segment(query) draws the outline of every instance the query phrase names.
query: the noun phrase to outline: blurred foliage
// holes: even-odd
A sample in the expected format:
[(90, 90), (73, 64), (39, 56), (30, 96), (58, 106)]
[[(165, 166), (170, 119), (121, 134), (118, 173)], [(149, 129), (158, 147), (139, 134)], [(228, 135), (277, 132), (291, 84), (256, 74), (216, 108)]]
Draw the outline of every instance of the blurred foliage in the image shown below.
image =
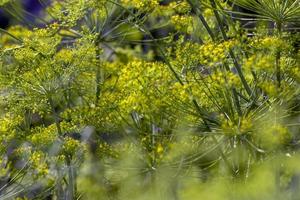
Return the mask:
[[(151, 0), (95, 0), (39, 1), (44, 7), (43, 13), (35, 16), (39, 23), (34, 22), (28, 23), (18, 1), (0, 1), (1, 8), (21, 22), (16, 22), (6, 29), (0, 29), (0, 174), (0, 199), (175, 199), (243, 200), (264, 199), (286, 199), (295, 200), (299, 198), (300, 180), (299, 127), (300, 123), (299, 106), (299, 82), (300, 78), (299, 57), (299, 0), (239, 0), (235, 1), (211, 0), (187, 0), (173, 1)], [(245, 27), (245, 22), (254, 24), (253, 28)]]

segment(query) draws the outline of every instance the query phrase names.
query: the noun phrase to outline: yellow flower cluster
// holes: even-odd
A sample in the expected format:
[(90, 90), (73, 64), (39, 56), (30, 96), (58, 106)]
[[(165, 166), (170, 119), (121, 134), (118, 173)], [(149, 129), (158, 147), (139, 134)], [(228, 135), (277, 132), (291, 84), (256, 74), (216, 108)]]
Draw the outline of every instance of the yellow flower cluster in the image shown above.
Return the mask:
[(179, 82), (175, 82), (171, 87), (172, 94), (181, 101), (184, 102), (188, 102), (191, 98), (190, 99), (190, 94), (188, 92), (188, 88), (189, 90), (192, 86), (193, 85), (186, 84), (182, 86)]
[(142, 0), (144, 1), (138, 0), (121, 0), (121, 3), (127, 6), (131, 6), (136, 8), (138, 9), (151, 10), (155, 8), (159, 5), (159, 0)]
[(57, 132), (56, 126), (53, 124), (49, 126), (45, 128), (46, 127), (38, 127), (33, 130), (33, 134), (31, 135), (29, 139), (35, 147), (43, 147), (51, 145), (53, 145), (54, 141), (56, 140), (58, 135)]
[(227, 56), (229, 50), (233, 48), (236, 44), (236, 41), (232, 40), (228, 40), (230, 41), (225, 41), (221, 43), (217, 44), (209, 43), (201, 46), (200, 51), (204, 53), (200, 54), (201, 57), (203, 55), (205, 59), (203, 60), (210, 60), (214, 62), (221, 61)]
[(118, 158), (118, 152), (113, 149), (113, 147), (105, 142), (101, 142), (99, 146), (98, 147), (97, 151), (97, 155), (101, 158), (105, 157)]
[(54, 1), (51, 6), (47, 7), (48, 12), (51, 13), (51, 16), (58, 20), (62, 26), (71, 27), (75, 25), (77, 21), (83, 17), (86, 12), (86, 10), (90, 5), (93, 1), (87, 0), (67, 0), (63, 1)]
[(275, 37), (266, 37), (262, 39), (257, 41), (262, 47), (277, 47), (277, 48), (285, 46), (285, 42), (279, 38)]
[(118, 81), (118, 89), (120, 93), (124, 95), (119, 104), (121, 110), (127, 110), (127, 112), (133, 110), (138, 111), (143, 113), (147, 112), (158, 111), (164, 104), (164, 98), (168, 97), (163, 95), (167, 92), (168, 82), (171, 76), (168, 70), (167, 66), (161, 63), (153, 63), (136, 60), (129, 63), (121, 70)]
[[(22, 122), (23, 118), (20, 116), (19, 115), (14, 117), (8, 114), (4, 117), (0, 118), (0, 143), (3, 144), (10, 141), (11, 140), (16, 137), (16, 127)], [(4, 147), (6, 145), (2, 146)], [(1, 146), (0, 148), (1, 150)]]
[(156, 151), (158, 154), (162, 154), (164, 151), (164, 149), (161, 143), (160, 142), (157, 146)]
[(191, 8), (189, 4), (186, 0), (180, 0), (182, 1), (171, 2), (168, 6), (176, 12), (176, 13), (183, 14), (190, 12)]
[(267, 55), (263, 55), (255, 54), (253, 55), (247, 59), (244, 63), (245, 68), (256, 70), (262, 70), (271, 72), (275, 70), (275, 59), (273, 56)]
[(224, 85), (228, 85), (230, 87), (239, 87), (241, 83), (240, 84), (240, 79), (237, 74), (232, 73), (234, 72), (222, 71), (217, 71), (211, 75), (211, 84), (220, 88), (224, 87)]
[(222, 132), (226, 135), (230, 136), (237, 135), (246, 134), (250, 132), (252, 130), (253, 126), (252, 120), (248, 117), (241, 117), (234, 119), (228, 119), (223, 116), (225, 115), (221, 115), (221, 126)]
[(193, 17), (188, 15), (173, 15), (171, 18), (171, 23), (174, 25), (175, 29), (186, 33), (191, 34), (193, 31)]
[(31, 165), (31, 167), (35, 172), (37, 177), (41, 176), (45, 176), (48, 175), (49, 171), (49, 168), (45, 160), (45, 154), (43, 152), (39, 151), (36, 151), (32, 153), (29, 158), (29, 161)]
[(214, 16), (213, 10), (210, 8), (206, 8), (205, 10), (204, 8), (203, 15), (204, 17), (208, 19)]
[(296, 79), (299, 83), (300, 81), (300, 67), (298, 66), (299, 67), (294, 67), (291, 69), (290, 70), (290, 76), (295, 78), (295, 81)]
[(276, 96), (278, 94), (278, 90), (275, 82), (273, 81), (267, 81), (263, 82), (259, 84), (260, 88), (270, 96)]
[[(28, 29), (27, 28), (16, 25), (17, 26), (13, 26), (9, 27), (7, 31), (15, 37), (19, 39), (21, 39), (26, 36), (28, 37), (29, 36), (33, 33)], [(20, 45), (18, 44), (17, 44), (15, 39), (6, 34), (1, 34), (0, 41), (1, 45), (2, 45), (7, 48), (16, 47)]]
[(271, 51), (269, 52), (274, 53), (280, 50), (286, 50), (290, 49), (289, 43), (286, 41), (282, 39), (275, 36), (269, 36), (261, 38), (256, 38), (250, 42), (250, 46), (257, 48), (258, 49)]
[(20, 39), (24, 43), (21, 45), (17, 44), (15, 40), (10, 37), (6, 35), (1, 38), (2, 42), (5, 46), (6, 50), (13, 50), (14, 57), (21, 65), (25, 65), (25, 69), (29, 65), (38, 65), (38, 56), (40, 55), (44, 56), (53, 55), (56, 51), (57, 46), (61, 40), (60, 36), (52, 34), (57, 30), (49, 27), (48, 28), (29, 30), (25, 28), (22, 28), (18, 26), (13, 26), (7, 31), (15, 37)]
[(237, 87), (241, 85), (240, 79), (238, 75), (232, 72), (226, 72), (226, 76), (225, 74), (227, 83), (230, 87)]
[(17, 61), (21, 63), (32, 64), (32, 65), (36, 64), (36, 58), (38, 55), (38, 53), (30, 49), (24, 48), (19, 48), (21, 49), (16, 49), (14, 52), (14, 56)]
[(50, 28), (47, 28), (43, 29), (36, 29), (29, 35), (22, 38), (24, 43), (25, 47), (29, 47), (27, 48), (36, 51), (34, 52), (40, 53), (43, 55), (53, 55), (56, 51), (57, 46), (59, 45), (61, 41), (61, 37), (57, 35), (53, 35), (53, 33)]
[(81, 145), (79, 141), (74, 139), (70, 137), (66, 137), (64, 141), (64, 143), (62, 147), (62, 154), (68, 156), (72, 157), (77, 151), (80, 151)]
[(284, 126), (280, 124), (276, 124), (271, 126), (266, 126), (265, 128), (260, 135), (258, 135), (256, 136), (262, 140), (262, 145), (266, 148), (277, 148), (284, 144), (285, 144), (290, 141), (291, 137), (291, 136), (287, 128)]
[(236, 42), (232, 40), (228, 41), (227, 41), (220, 43), (215, 43), (209, 42), (201, 45), (196, 43), (190, 42), (178, 43), (175, 50), (175, 58), (172, 62), (174, 65), (179, 67), (186, 66), (186, 68), (191, 68), (197, 66), (197, 65), (210, 66), (212, 67), (217, 65), (222, 64), (228, 53), (228, 50), (233, 48), (236, 44)]

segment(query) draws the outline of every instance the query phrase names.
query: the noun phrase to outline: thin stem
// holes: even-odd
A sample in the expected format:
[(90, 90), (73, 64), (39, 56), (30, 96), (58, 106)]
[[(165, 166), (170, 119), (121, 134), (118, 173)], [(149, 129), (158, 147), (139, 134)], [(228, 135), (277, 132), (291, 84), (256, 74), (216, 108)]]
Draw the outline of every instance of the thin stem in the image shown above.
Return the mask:
[(211, 29), (206, 21), (204, 17), (201, 13), (197, 6), (193, 4), (194, 3), (190, 0), (187, 0), (191, 7), (193, 12), (198, 16), (201, 22), (210, 36), (213, 41), (215, 41), (215, 36)]
[(0, 32), (1, 32), (5, 34), (6, 34), (19, 42), (21, 42), (22, 44), (23, 41), (17, 37), (10, 33), (4, 29), (0, 28)]
[[(216, 123), (215, 120), (211, 119), (208, 115), (207, 117), (207, 111), (198, 104), (197, 100), (193, 99), (192, 101), (195, 106), (197, 111), (199, 114), (208, 130), (211, 132), (211, 129), (208, 123), (208, 120), (212, 122)], [(154, 42), (157, 46), (159, 51), (163, 57), (163, 58), (165, 61), (165, 62), (175, 77), (182, 86), (184, 86), (184, 82), (182, 81), (180, 77), (175, 70), (169, 60), (166, 56), (163, 49), (161, 47), (157, 42), (157, 41), (154, 40)], [(231, 166), (228, 160), (223, 152), (223, 151), (219, 146), (218, 151), (219, 151), (221, 156), (228, 168), (234, 171), (234, 170)], [(135, 25), (138, 26), (142, 32), (146, 33), (152, 38), (150, 39), (154, 39), (154, 38), (150, 32), (144, 27), (142, 27), (138, 24)], [(213, 135), (212, 134), (213, 142), (216, 144), (218, 144), (218, 142), (215, 136)], [(131, 12), (125, 8), (123, 9), (126, 9), (129, 13), (129, 14), (135, 17), (135, 15)], [(123, 7), (123, 6), (117, 3), (118, 2), (110, 1), (112, 2), (119, 6)]]
[[(209, 26), (205, 19), (199, 10), (199, 9), (196, 8), (191, 1), (192, 0), (188, 0), (188, 2), (191, 6), (194, 13), (199, 16), (199, 18), (202, 23), (206, 29), (212, 40), (215, 41), (215, 36)], [(242, 114), (240, 106), (238, 99), (237, 92), (235, 88), (233, 88), (232, 91), (234, 98), (235, 105), (237, 109), (239, 115), (241, 115)], [(224, 64), (227, 71), (231, 71), (230, 70), (229, 66), (226, 63)], [(224, 31), (224, 34), (226, 38), (228, 38), (227, 37)], [(225, 30), (221, 30), (223, 31)]]
[(101, 67), (100, 64), (101, 63), (100, 58), (100, 46), (99, 48), (100, 42), (98, 41), (95, 42), (96, 52), (96, 57), (97, 63), (96, 68), (97, 66), (96, 73), (96, 88), (95, 101), (95, 105), (97, 105), (99, 101), (101, 90), (101, 86), (100, 86), (102, 77), (101, 79), (102, 73), (100, 67)]
[(55, 110), (54, 104), (52, 98), (53, 97), (48, 97), (48, 101), (50, 105), (53, 117), (54, 117), (55, 122), (58, 133), (61, 137), (62, 134), (62, 130), (60, 124), (59, 117), (56, 111)]
[[(237, 71), (241, 81), (247, 93), (250, 97), (253, 97), (254, 93), (253, 93), (244, 76), (242, 71), (241, 67), (237, 61), (237, 60), (231, 48), (229, 51), (229, 54), (233, 61), (233, 63)], [(220, 30), (223, 38), (226, 42), (228, 39), (228, 38), (220, 18), (219, 13), (218, 15), (216, 4), (214, 0), (210, 0), (213, 10), (215, 16)]]
[(66, 163), (67, 161), (68, 173), (68, 198), (66, 199), (73, 200), (75, 196), (75, 191), (76, 179), (74, 175), (74, 171), (75, 172), (71, 163), (71, 158), (67, 158), (67, 159)]
[[(277, 83), (277, 87), (280, 88), (281, 86), (281, 70), (280, 63), (281, 53), (280, 49), (277, 49), (276, 52), (275, 65), (276, 75)], [(282, 24), (281, 22), (277, 22), (276, 25), (277, 30), (279, 39), (283, 38), (282, 37)]]

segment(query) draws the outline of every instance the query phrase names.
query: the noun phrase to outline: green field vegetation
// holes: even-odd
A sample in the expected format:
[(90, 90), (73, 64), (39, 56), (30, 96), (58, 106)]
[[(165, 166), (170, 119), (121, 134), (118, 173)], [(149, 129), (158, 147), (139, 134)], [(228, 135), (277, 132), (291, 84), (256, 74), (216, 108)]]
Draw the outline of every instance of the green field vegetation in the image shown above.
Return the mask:
[(99, 200), (255, 200), (300, 200), (300, 87), (299, 44), (300, 0), (183, 0), (173, 1), (151, 0), (66, 0), (40, 1), (44, 8), (42, 13), (28, 20), (29, 13), (22, 8), (18, 0), (0, 0), (1, 9), (14, 19), (7, 29), (0, 30), (0, 199)]

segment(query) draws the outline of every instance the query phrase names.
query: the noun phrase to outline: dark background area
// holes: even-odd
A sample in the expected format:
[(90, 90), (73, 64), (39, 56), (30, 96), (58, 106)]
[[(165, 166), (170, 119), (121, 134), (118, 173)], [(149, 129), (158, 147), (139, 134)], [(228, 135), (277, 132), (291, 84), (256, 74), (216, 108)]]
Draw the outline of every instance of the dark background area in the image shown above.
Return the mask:
[[(43, 8), (39, 0), (21, 0), (20, 3), (24, 10), (33, 15), (38, 15)], [(5, 29), (6, 28), (12, 23), (13, 19), (13, 17), (8, 15), (8, 14), (4, 12), (5, 11), (0, 9), (0, 27)], [(34, 16), (28, 15), (24, 17), (29, 20), (34, 21)]]

